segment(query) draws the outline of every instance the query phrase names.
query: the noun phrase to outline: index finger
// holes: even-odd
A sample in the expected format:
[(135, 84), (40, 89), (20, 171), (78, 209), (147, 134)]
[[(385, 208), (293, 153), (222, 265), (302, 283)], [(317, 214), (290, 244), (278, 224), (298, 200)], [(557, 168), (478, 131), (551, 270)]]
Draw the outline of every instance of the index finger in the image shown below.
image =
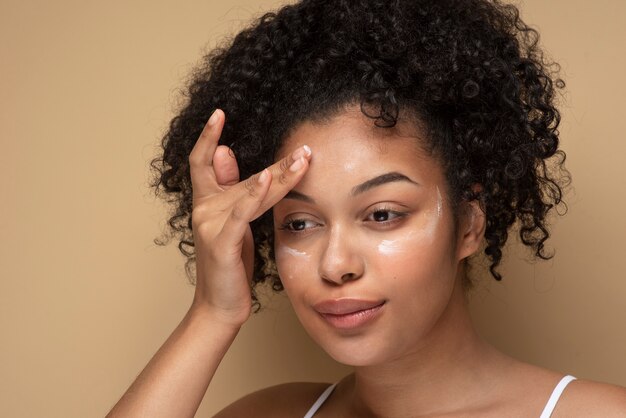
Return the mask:
[[(265, 194), (263, 199), (258, 206), (251, 220), (256, 219), (282, 199), (288, 192), (296, 186), (305, 174), (309, 167), (309, 162), (311, 158), (311, 149), (305, 145), (295, 150), (292, 154), (275, 163), (266, 169), (271, 172), (271, 183), (268, 190)], [(259, 173), (236, 185), (239, 190), (240, 196), (244, 199), (254, 197), (255, 192), (257, 185)]]
[(204, 127), (189, 156), (190, 171), (194, 198), (201, 198), (221, 190), (217, 183), (215, 173), (213, 167), (213, 159), (224, 124), (225, 116), (221, 109), (216, 109), (213, 113)]

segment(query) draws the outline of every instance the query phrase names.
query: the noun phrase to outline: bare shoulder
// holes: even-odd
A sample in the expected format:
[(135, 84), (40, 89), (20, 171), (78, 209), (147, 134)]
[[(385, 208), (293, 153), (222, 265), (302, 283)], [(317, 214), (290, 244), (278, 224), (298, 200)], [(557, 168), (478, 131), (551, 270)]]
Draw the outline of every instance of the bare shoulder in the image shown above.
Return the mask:
[[(565, 377), (562, 372), (544, 368), (531, 364), (512, 359), (509, 366), (501, 368), (506, 371), (506, 377), (501, 387), (504, 394), (500, 397), (507, 401), (498, 403), (503, 407), (493, 416), (513, 416), (510, 411), (519, 412), (518, 416), (536, 416), (547, 406), (547, 402), (561, 380)], [(617, 417), (626, 418), (626, 388), (614, 385), (583, 379), (578, 379), (570, 382), (565, 388), (557, 402), (550, 418), (575, 418), (579, 417), (590, 418), (598, 417), (607, 418)]]
[(604, 417), (608, 418), (613, 417), (626, 417), (626, 388), (614, 385), (587, 380), (580, 379), (572, 382), (568, 385), (558, 403), (552, 417)]
[(247, 395), (234, 402), (216, 414), (214, 418), (238, 418), (247, 416), (264, 417), (285, 417), (304, 416), (306, 412), (319, 396), (330, 384), (326, 383), (302, 382), (296, 382), (277, 385), (262, 389)]

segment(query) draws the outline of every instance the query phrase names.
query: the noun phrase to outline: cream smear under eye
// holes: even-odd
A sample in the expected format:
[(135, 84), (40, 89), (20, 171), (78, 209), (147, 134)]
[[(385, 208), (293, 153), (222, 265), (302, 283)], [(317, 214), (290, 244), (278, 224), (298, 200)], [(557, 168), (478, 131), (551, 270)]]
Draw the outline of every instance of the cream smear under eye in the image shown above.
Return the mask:
[(311, 258), (309, 257), (311, 256), (304, 252), (285, 246), (281, 246), (280, 245), (279, 250), (284, 252), (292, 256), (306, 258)]
[[(377, 246), (378, 252), (384, 255), (390, 255), (402, 252), (406, 252), (412, 250), (411, 246), (406, 243), (415, 236), (413, 231), (400, 238), (392, 240), (386, 239), (381, 241)], [(422, 230), (424, 236), (428, 238), (433, 239), (435, 235), (438, 225), (443, 215), (443, 197), (438, 186), (436, 189), (437, 198), (436, 207), (436, 216), (430, 216), (434, 211), (428, 211), (425, 215), (431, 218), (427, 225)]]
[(381, 254), (386, 255), (390, 255), (411, 250), (411, 246), (406, 244), (413, 236), (413, 232), (410, 232), (401, 238), (396, 239), (392, 240), (382, 240), (378, 246), (378, 250)]

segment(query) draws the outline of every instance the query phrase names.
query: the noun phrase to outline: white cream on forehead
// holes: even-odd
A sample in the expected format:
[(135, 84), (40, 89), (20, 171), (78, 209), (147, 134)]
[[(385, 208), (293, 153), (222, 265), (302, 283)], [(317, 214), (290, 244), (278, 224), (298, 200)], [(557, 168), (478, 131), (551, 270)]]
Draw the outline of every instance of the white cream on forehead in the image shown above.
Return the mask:
[(346, 172), (351, 172), (355, 171), (355, 164), (354, 160), (348, 159), (343, 164), (343, 170)]

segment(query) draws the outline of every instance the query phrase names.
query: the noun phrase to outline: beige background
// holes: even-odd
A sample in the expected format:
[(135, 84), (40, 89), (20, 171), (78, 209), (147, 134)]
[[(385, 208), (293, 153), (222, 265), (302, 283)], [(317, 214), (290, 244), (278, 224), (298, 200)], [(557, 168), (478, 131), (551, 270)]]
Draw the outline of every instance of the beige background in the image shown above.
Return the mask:
[[(164, 249), (151, 243), (164, 225), (165, 211), (148, 191), (148, 163), (176, 105), (178, 89), (203, 51), (253, 17), (281, 2), (248, 0), (175, 2), (170, 0), (125, 2), (2, 0), (0, 7), (0, 214), (0, 415), (14, 417), (98, 417), (106, 414), (183, 316), (194, 292), (183, 274), (183, 260), (173, 245)], [(576, 186), (569, 194), (570, 213), (555, 225), (552, 244), (559, 251), (553, 262), (530, 265), (515, 247), (510, 250), (503, 283), (484, 281), (473, 296), (473, 312), (483, 334), (497, 346), (519, 358), (579, 376), (626, 385), (626, 354), (624, 255), (626, 166), (623, 127), (626, 111), (624, 1), (527, 0), (523, 5), (523, 16), (542, 30), (544, 45), (562, 64), (568, 88), (564, 101), (563, 143)], [(294, 380), (334, 381), (348, 370), (331, 362), (303, 333), (283, 297), (276, 297), (270, 308), (250, 321), (242, 330), (216, 376), (197, 416), (207, 416), (245, 393), (267, 385)]]

